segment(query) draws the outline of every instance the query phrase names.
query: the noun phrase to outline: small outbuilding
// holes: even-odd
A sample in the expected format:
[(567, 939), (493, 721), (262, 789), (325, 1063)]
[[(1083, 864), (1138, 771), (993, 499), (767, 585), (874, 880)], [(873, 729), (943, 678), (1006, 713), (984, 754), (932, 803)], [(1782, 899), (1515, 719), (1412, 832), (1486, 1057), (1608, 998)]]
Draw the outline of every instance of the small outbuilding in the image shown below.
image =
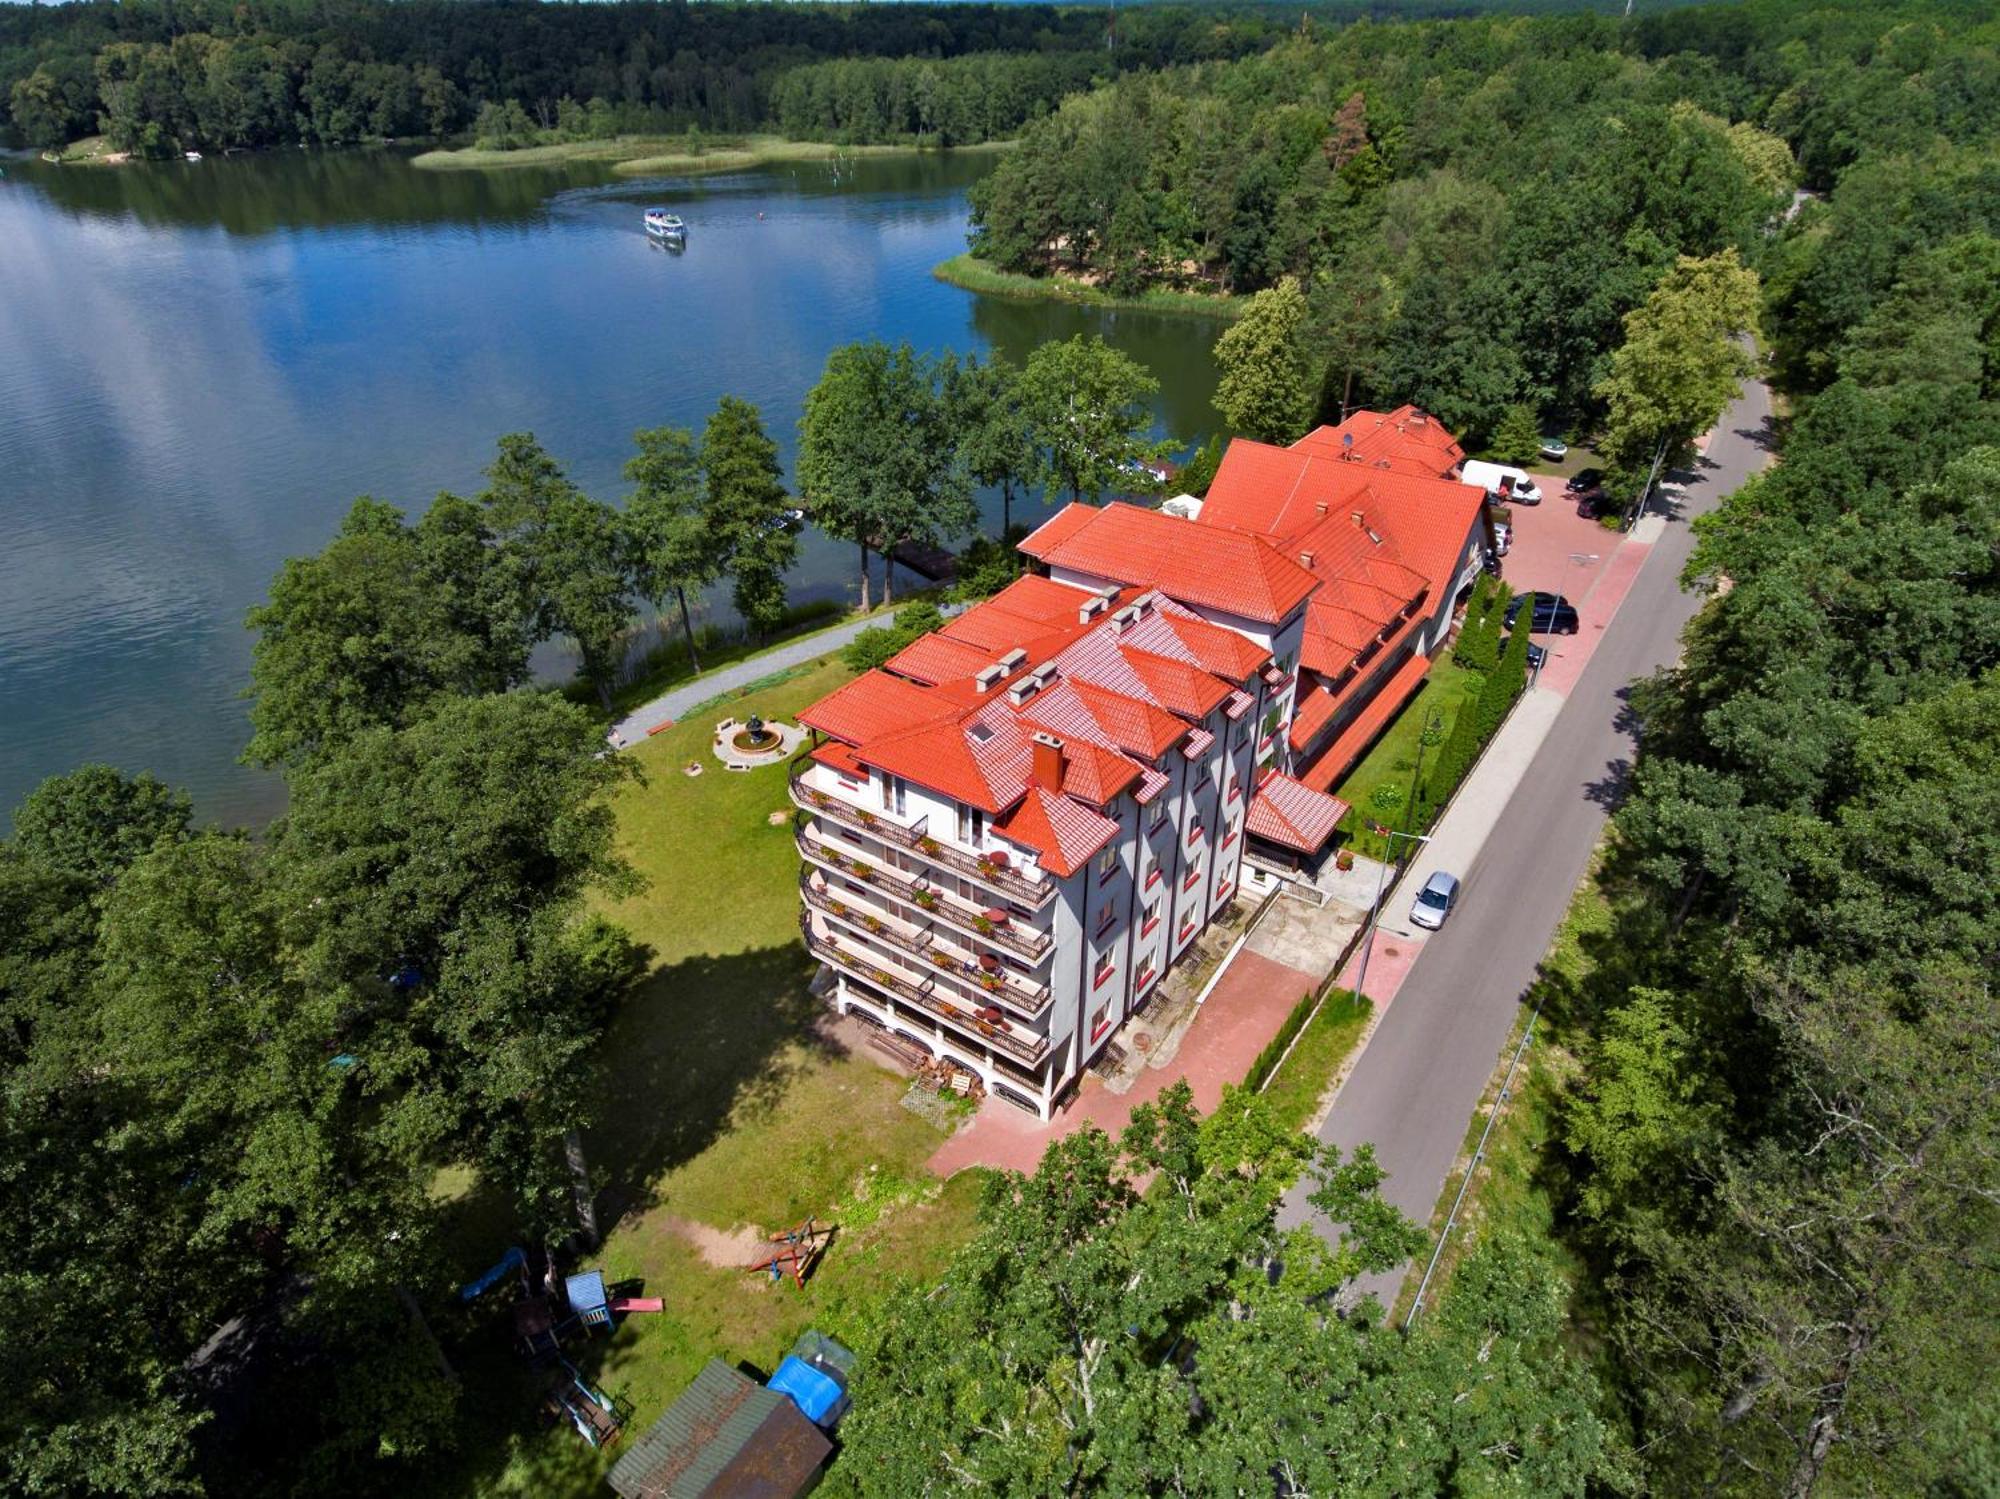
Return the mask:
[(791, 1499), (809, 1489), (831, 1452), (832, 1444), (788, 1394), (762, 1386), (720, 1360), (712, 1358), (689, 1387), (611, 1469), (608, 1482), (625, 1499)]

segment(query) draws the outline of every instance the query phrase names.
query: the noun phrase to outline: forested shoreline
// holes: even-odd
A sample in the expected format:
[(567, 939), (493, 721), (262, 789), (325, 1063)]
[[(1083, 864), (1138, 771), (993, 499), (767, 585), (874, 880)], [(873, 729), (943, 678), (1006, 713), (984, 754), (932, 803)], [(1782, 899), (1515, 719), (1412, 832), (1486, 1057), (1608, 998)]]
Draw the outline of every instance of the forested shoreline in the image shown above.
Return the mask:
[(332, 7), (273, 0), (228, 5), (219, 0), (78, 0), (68, 5), (0, 10), (0, 128), (41, 149), (102, 131), (114, 149), (143, 155), (301, 143), (318, 145), (467, 131), (507, 144), (528, 128), (552, 138), (775, 129), (858, 144), (921, 136), (937, 144), (967, 143), (1014, 131), (1070, 91), (1115, 71), (1245, 55), (1281, 29), (1252, 11), (1220, 18), (1186, 7), (1141, 8), (1122, 19), (1113, 51), (1100, 12), (1035, 5), (692, 4), (629, 0), (618, 4), (558, 7), (525, 0), (472, 4), (449, 0), (342, 0)]

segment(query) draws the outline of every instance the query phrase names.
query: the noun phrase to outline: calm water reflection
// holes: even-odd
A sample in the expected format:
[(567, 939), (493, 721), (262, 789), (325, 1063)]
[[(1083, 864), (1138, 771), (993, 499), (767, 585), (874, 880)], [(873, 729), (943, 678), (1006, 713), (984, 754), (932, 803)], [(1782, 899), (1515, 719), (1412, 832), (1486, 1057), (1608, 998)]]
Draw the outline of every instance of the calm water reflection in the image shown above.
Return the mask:
[[(870, 335), (931, 348), (1002, 349), (1018, 360), (1041, 341), (1095, 329), (1152, 367), (1163, 383), (1161, 430), (1191, 443), (1212, 429), (1212, 325), (1195, 320), (980, 299), (935, 282), (929, 268), (963, 246), (966, 187), (988, 164), (979, 158), (866, 161), (835, 175), (823, 164), (672, 184), (606, 180), (600, 172), (419, 173), (396, 153), (294, 154), (88, 170), (10, 161), (0, 187), (0, 652), (0, 817), (43, 776), (92, 758), (155, 772), (195, 790), (203, 815), (234, 821), (267, 817), (278, 805), (274, 782), (237, 765), (250, 639), (240, 622), (284, 557), (319, 548), (359, 492), (419, 509), (438, 488), (473, 489), (498, 433), (530, 428), (596, 493), (617, 496), (632, 429), (666, 422), (697, 427), (724, 392), (757, 401), (789, 459), (800, 402), (835, 344)], [(792, 584), (796, 599), (851, 593), (852, 552), (811, 536)], [(670, 200), (692, 225), (685, 254), (656, 250), (638, 229), (641, 205)]]

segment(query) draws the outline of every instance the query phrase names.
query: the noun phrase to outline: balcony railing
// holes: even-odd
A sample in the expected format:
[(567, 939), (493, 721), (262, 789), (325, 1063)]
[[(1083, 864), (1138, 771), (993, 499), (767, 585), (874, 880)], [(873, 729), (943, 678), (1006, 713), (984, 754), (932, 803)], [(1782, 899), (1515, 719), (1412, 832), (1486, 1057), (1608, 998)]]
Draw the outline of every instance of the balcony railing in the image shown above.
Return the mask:
[(919, 984), (896, 972), (879, 967), (812, 932), (810, 918), (802, 910), (799, 924), (807, 947), (813, 955), (877, 987), (882, 988), (962, 1031), (977, 1045), (993, 1047), (1029, 1065), (1039, 1062), (1048, 1050), (1048, 1039), (1038, 1036), (1026, 1041), (999, 1026), (984, 1022), (937, 994), (932, 979), (926, 978)]
[[(977, 941), (995, 944), (1033, 963), (1046, 955), (1053, 942), (1048, 933), (1031, 928), (1021, 929), (1007, 923), (992, 922), (976, 909), (964, 907), (954, 896), (932, 889), (923, 875), (865, 854), (860, 855), (872, 875), (881, 872), (907, 891), (901, 896), (953, 929)], [(851, 873), (855, 856), (830, 843), (802, 819), (795, 821), (795, 842), (801, 856)], [(931, 906), (916, 897), (918, 890), (935, 899)], [(820, 809), (807, 809), (808, 815), (817, 814)], [(874, 830), (863, 828), (863, 833), (872, 835)]]
[(854, 905), (805, 878), (801, 884), (803, 898), (810, 905), (836, 919), (860, 927), (870, 935), (937, 965), (939, 954), (951, 959), (952, 967), (939, 966), (939, 975), (980, 991), (980, 1003), (997, 1002), (1028, 1020), (1034, 1020), (1045, 1011), (1052, 997), (1050, 987), (1004, 969), (995, 972), (996, 986), (990, 989), (980, 981), (975, 952), (962, 959), (936, 940), (942, 935), (929, 925), (911, 929), (904, 922)]
[(804, 757), (793, 760), (789, 769), (790, 795), (798, 806), (910, 850), (925, 858), (983, 883), (1031, 909), (1038, 909), (1055, 895), (1054, 882), (1032, 880), (1010, 870), (1005, 870), (928, 836), (922, 830), (905, 827), (803, 783), (804, 773), (812, 762)]

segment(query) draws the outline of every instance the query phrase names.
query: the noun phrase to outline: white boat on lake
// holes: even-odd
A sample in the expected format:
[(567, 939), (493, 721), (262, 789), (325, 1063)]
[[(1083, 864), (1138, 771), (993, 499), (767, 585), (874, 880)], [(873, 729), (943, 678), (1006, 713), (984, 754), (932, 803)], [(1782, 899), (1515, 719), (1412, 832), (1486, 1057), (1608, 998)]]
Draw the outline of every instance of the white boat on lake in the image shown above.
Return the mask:
[(644, 216), (645, 229), (649, 236), (672, 241), (684, 241), (686, 237), (686, 227), (684, 221), (678, 216), (660, 208), (647, 209)]

